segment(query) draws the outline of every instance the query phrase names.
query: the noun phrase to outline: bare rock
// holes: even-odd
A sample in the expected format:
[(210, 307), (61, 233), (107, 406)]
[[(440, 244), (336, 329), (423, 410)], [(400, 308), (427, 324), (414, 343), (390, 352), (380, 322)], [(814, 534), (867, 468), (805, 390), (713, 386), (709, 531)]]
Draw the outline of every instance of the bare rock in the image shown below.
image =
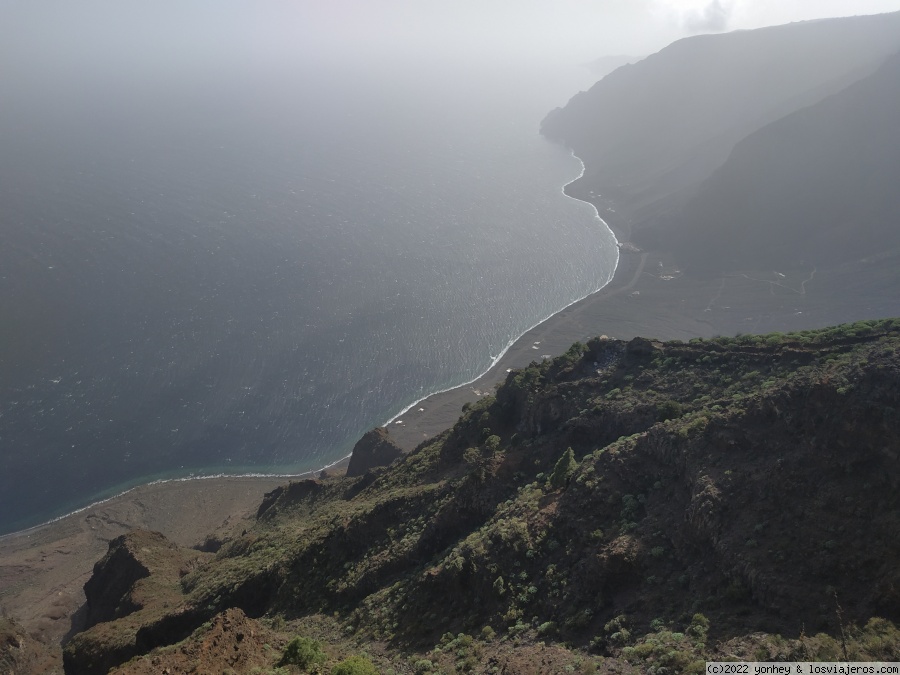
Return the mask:
[(402, 449), (391, 440), (385, 428), (379, 427), (366, 433), (354, 446), (346, 475), (351, 477), (364, 475), (370, 469), (389, 465), (403, 453)]

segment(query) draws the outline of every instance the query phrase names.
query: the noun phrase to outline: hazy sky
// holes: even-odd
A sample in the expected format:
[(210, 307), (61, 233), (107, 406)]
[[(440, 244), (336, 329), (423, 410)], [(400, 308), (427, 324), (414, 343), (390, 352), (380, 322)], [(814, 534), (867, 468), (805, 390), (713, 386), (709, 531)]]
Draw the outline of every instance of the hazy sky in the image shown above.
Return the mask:
[(900, 11), (900, 0), (377, 0), (335, 0), (316, 2), (286, 2), (281, 3), (286, 21), (276, 30), (290, 33), (304, 25), (318, 28), (306, 37), (315, 42), (345, 43), (380, 52), (411, 47), (425, 51), (438, 45), (464, 53), (489, 54), (501, 59), (511, 55), (563, 61), (582, 61), (609, 54), (648, 54), (681, 37), (696, 33), (740, 29), (825, 17)]
[(426, 60), (437, 54), (470, 60), (526, 60), (561, 63), (577, 63), (612, 54), (646, 55), (681, 37), (695, 33), (749, 28), (815, 18), (896, 11), (900, 10), (900, 0), (152, 0), (0, 0), (0, 57), (9, 69), (24, 61), (66, 63), (112, 64), (125, 56), (155, 66), (178, 67), (193, 63), (220, 64), (226, 59), (279, 62), (325, 54), (362, 64), (370, 58), (395, 55)]

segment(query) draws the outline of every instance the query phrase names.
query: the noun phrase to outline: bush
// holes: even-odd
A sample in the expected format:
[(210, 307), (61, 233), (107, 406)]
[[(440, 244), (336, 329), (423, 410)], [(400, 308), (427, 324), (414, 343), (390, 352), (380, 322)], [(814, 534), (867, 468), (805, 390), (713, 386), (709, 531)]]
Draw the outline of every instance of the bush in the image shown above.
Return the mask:
[(337, 664), (331, 671), (331, 675), (380, 675), (376, 667), (367, 659), (361, 656), (352, 656)]
[(309, 638), (298, 636), (291, 640), (285, 648), (278, 664), (280, 666), (291, 665), (295, 665), (305, 670), (315, 664), (323, 663), (326, 659), (326, 655), (321, 648), (321, 643), (315, 640)]
[(538, 626), (537, 631), (537, 635), (547, 635), (554, 634), (557, 628), (555, 622), (549, 621)]
[(694, 638), (698, 643), (705, 643), (706, 641), (710, 623), (707, 617), (699, 613), (695, 613), (692, 618), (689, 626), (686, 632)]
[(657, 407), (658, 421), (665, 421), (671, 419), (675, 419), (680, 417), (684, 414), (682, 405), (678, 402), (670, 399), (660, 403)]
[(570, 446), (557, 462), (550, 478), (551, 487), (558, 488), (564, 487), (577, 469), (578, 465), (574, 457), (574, 452)]

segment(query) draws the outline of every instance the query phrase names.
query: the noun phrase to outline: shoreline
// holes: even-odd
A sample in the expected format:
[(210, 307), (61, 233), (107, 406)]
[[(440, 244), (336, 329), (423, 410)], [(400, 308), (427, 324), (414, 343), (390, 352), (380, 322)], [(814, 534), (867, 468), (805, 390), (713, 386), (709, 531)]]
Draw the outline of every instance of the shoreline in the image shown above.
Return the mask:
[[(330, 469), (337, 476), (345, 471), (350, 459), (348, 455), (321, 468), (296, 474), (274, 474), (210, 475), (163, 479), (142, 483), (37, 525), (0, 535), (0, 602), (5, 610), (29, 630), (48, 643), (59, 643), (78, 621), (78, 611), (84, 602), (83, 585), (90, 576), (94, 563), (104, 555), (110, 540), (132, 529), (151, 529), (160, 531), (173, 542), (185, 546), (201, 546), (205, 537), (223, 538), (250, 527), (264, 494), (291, 480), (312, 477)], [(521, 345), (526, 337), (570, 308), (603, 291), (617, 280), (623, 257), (616, 232), (602, 216), (595, 203), (569, 195), (566, 189), (584, 175), (585, 163), (578, 157), (582, 172), (560, 188), (565, 196), (591, 205), (596, 220), (610, 232), (616, 245), (616, 265), (603, 285), (585, 298), (578, 299), (543, 319), (509, 342), (487, 370), (468, 382), (431, 394), (410, 404), (386, 422), (393, 438), (401, 418), (428, 399), (469, 395), (472, 385), (495, 373)], [(457, 407), (453, 413), (438, 416), (435, 423), (448, 428), (460, 415)]]
[(619, 258), (613, 277), (603, 288), (564, 308), (525, 333), (481, 376), (463, 386), (426, 397), (417, 403), (419, 409), (391, 420), (388, 429), (391, 439), (407, 452), (451, 427), (461, 414), (462, 407), (490, 394), (510, 370), (527, 367), (532, 361), (564, 353), (573, 343), (602, 335), (626, 341), (638, 336), (666, 340), (699, 338), (746, 333), (786, 332), (823, 327), (851, 321), (890, 317), (900, 314), (900, 303), (883, 291), (884, 278), (894, 274), (889, 260), (882, 271), (875, 273), (873, 260), (862, 260), (827, 269), (800, 263), (780, 270), (736, 270), (714, 277), (702, 278), (687, 276), (677, 265), (672, 254), (664, 250), (641, 250), (630, 241), (631, 229), (627, 216), (617, 213), (612, 204), (586, 187), (577, 185), (583, 174), (563, 187), (566, 196), (591, 204), (618, 242)]
[(615, 230), (600, 215), (598, 206), (592, 202), (569, 194), (566, 189), (584, 176), (586, 168), (583, 160), (571, 150), (571, 155), (581, 163), (581, 171), (579, 175), (561, 187), (562, 194), (568, 198), (587, 204), (594, 209), (594, 219), (600, 222), (608, 231), (613, 238), (616, 250), (616, 261), (612, 271), (603, 285), (586, 295), (571, 302), (538, 321), (519, 335), (510, 339), (505, 347), (492, 360), (490, 365), (482, 373), (467, 381), (447, 388), (430, 393), (404, 407), (401, 411), (384, 422), (382, 426), (387, 428), (416, 406), (431, 398), (452, 392), (469, 386), (487, 376), (499, 363), (507, 353), (511, 349), (525, 336), (570, 307), (591, 297), (609, 286), (614, 281), (620, 265), (622, 252), (622, 245)]
[[(597, 205), (590, 201), (569, 194), (566, 189), (577, 182), (584, 176), (586, 169), (585, 162), (570, 149), (571, 156), (579, 161), (581, 169), (579, 174), (560, 188), (561, 193), (568, 198), (587, 204), (594, 209), (594, 219), (607, 229), (615, 244), (617, 256), (614, 267), (604, 284), (584, 297), (576, 299), (533, 324), (518, 336), (511, 338), (498, 355), (493, 358), (488, 368), (468, 381), (430, 393), (412, 402), (384, 422), (381, 426), (388, 428), (414, 408), (429, 399), (466, 388), (484, 378), (497, 366), (510, 349), (525, 336), (570, 307), (602, 291), (614, 281), (621, 262), (621, 244), (616, 233), (606, 220), (601, 217)], [(267, 481), (274, 479), (288, 480), (314, 476), (342, 464), (348, 464), (352, 452), (329, 464), (319, 468), (297, 473), (276, 473), (256, 472), (236, 474), (221, 473), (156, 479), (145, 482), (138, 482), (130, 487), (34, 525), (0, 534), (0, 542), (50, 525), (124, 497), (141, 488), (175, 482), (185, 482), (227, 478), (255, 478)]]
[[(891, 256), (881, 261), (863, 260), (830, 268), (799, 265), (779, 270), (739, 270), (711, 278), (694, 278), (681, 273), (668, 251), (642, 251), (631, 245), (628, 223), (603, 200), (580, 186), (571, 189), (577, 178), (562, 188), (568, 197), (590, 203), (617, 240), (619, 257), (611, 280), (598, 291), (558, 311), (516, 339), (484, 374), (466, 384), (417, 400), (389, 422), (389, 436), (406, 452), (450, 428), (460, 416), (462, 406), (493, 393), (493, 386), (506, 378), (510, 369), (526, 367), (530, 362), (564, 353), (573, 343), (601, 335), (626, 340), (638, 336), (665, 340), (815, 328), (851, 321), (900, 315), (900, 300), (883, 289), (897, 277)], [(222, 539), (250, 528), (263, 495), (290, 479), (317, 473), (313, 471), (295, 476), (196, 477), (146, 484), (48, 523), (0, 536), (0, 607), (43, 642), (58, 644), (78, 621), (78, 611), (84, 604), (83, 584), (89, 579), (94, 563), (104, 555), (110, 540), (134, 528), (159, 530), (174, 543), (189, 546), (201, 544), (208, 535)], [(347, 457), (331, 466), (332, 470), (346, 467)]]
[[(462, 412), (462, 406), (492, 392), (494, 387), (502, 381), (510, 370), (527, 366), (530, 361), (523, 361), (526, 346), (535, 351), (544, 352), (543, 348), (534, 350), (535, 345), (544, 344), (544, 340), (528, 341), (528, 337), (541, 332), (541, 328), (549, 325), (568, 311), (608, 291), (612, 295), (628, 290), (636, 284), (645, 266), (647, 254), (636, 249), (629, 240), (629, 229), (614, 227), (599, 214), (602, 204), (571, 194), (568, 189), (584, 177), (586, 170), (585, 162), (570, 149), (571, 155), (581, 163), (581, 173), (561, 187), (562, 193), (568, 198), (588, 204), (594, 211), (594, 218), (608, 230), (614, 240), (617, 254), (615, 267), (606, 282), (600, 287), (582, 298), (575, 300), (536, 323), (517, 337), (512, 339), (484, 372), (467, 382), (422, 397), (385, 422), (384, 426), (393, 440), (408, 453), (422, 442), (451, 426)], [(550, 355), (556, 357), (581, 337), (572, 337), (562, 349), (554, 342)], [(411, 425), (401, 418), (418, 405), (424, 415), (415, 415)], [(628, 263), (626, 255), (640, 252), (641, 258), (636, 268)], [(458, 403), (454, 416), (447, 407)], [(628, 276), (628, 281), (622, 285), (622, 276)], [(423, 410), (423, 404), (430, 407)]]
[(0, 539), (0, 607), (4, 613), (17, 621), (36, 639), (49, 645), (59, 644), (70, 631), (80, 625), (85, 598), (83, 587), (91, 575), (94, 564), (107, 552), (109, 542), (133, 529), (160, 530), (171, 542), (188, 547), (202, 547), (208, 541), (222, 540), (250, 527), (264, 495), (286, 482), (283, 478), (247, 478), (226, 477), (201, 480), (168, 481), (141, 486), (50, 523), (13, 533)]

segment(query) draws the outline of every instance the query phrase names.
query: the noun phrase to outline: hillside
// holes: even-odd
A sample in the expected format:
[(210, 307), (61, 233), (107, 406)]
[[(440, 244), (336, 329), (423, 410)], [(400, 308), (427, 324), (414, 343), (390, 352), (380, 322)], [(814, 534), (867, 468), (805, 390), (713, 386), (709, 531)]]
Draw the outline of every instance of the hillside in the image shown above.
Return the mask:
[(704, 658), (900, 659), (900, 543), (896, 536), (900, 523), (900, 320), (864, 322), (821, 331), (677, 342), (593, 339), (560, 357), (511, 372), (496, 394), (467, 407), (456, 426), (385, 468), (370, 469), (363, 476), (296, 482), (270, 493), (260, 506), (255, 524), (212, 554), (176, 547), (154, 533), (136, 532), (114, 540), (86, 588), (88, 626), (64, 648), (69, 673), (214, 671), (305, 672), (294, 665), (302, 651), (313, 673), (352, 657), (377, 663), (378, 672), (641, 672), (663, 666), (674, 672), (698, 672)]
[(761, 267), (781, 268), (799, 260), (822, 266), (873, 256), (900, 248), (900, 198), (895, 181), (900, 172), (900, 53), (888, 59), (875, 73), (816, 104), (771, 123), (739, 142), (724, 165), (699, 187), (682, 212), (663, 222), (655, 240), (663, 242), (689, 268), (715, 271)]
[(635, 64), (623, 66), (546, 117), (541, 133), (570, 147), (586, 164), (585, 176), (569, 190), (581, 198), (599, 197), (614, 205), (616, 215), (610, 216), (613, 228), (634, 225), (636, 235), (647, 224), (665, 227), (667, 218), (691, 197), (695, 188), (725, 162), (735, 145), (758, 129), (840, 91), (875, 71), (890, 56), (900, 50), (900, 13), (813, 21), (719, 35), (704, 35), (681, 40)]

